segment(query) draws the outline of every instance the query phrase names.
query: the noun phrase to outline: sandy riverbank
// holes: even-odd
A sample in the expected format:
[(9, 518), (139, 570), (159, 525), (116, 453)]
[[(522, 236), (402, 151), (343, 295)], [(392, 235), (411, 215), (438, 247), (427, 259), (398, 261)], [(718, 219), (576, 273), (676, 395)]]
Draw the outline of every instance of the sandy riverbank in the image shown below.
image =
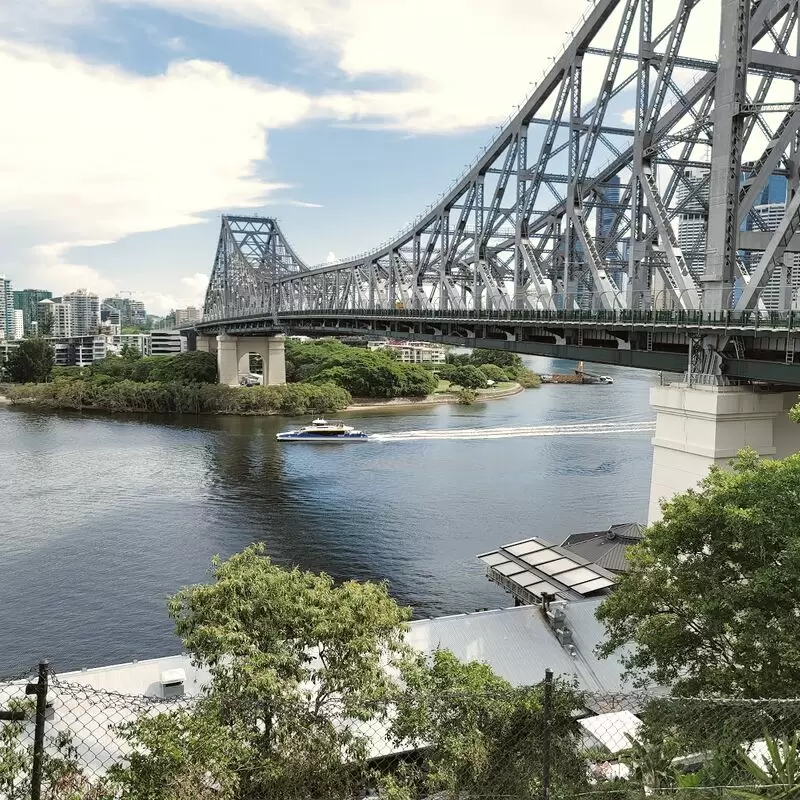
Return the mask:
[[(385, 408), (408, 408), (458, 402), (458, 396), (454, 393), (440, 393), (418, 399), (412, 398), (394, 398), (383, 400), (377, 399), (357, 398), (354, 403), (345, 408), (344, 411), (361, 411), (377, 410)], [(524, 391), (523, 387), (517, 383), (511, 387), (494, 390), (490, 389), (477, 391), (476, 402), (480, 402), (512, 396)]]

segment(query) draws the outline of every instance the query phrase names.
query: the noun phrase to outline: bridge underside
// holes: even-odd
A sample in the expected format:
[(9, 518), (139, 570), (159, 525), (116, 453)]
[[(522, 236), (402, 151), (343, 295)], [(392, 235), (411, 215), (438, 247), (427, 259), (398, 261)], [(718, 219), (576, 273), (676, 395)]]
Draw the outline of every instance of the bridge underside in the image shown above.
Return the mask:
[[(508, 314), (506, 319), (482, 319), (478, 317), (434, 317), (424, 314), (374, 311), (370, 312), (314, 312), (280, 315), (279, 321), (287, 332), (312, 336), (375, 336), (429, 341), (458, 346), (503, 349), (518, 353), (631, 367), (681, 374), (693, 365), (696, 381), (707, 380), (707, 360), (711, 359), (718, 374), (714, 381), (758, 381), (800, 386), (800, 370), (793, 363), (800, 344), (800, 314), (776, 315), (773, 321), (760, 320), (758, 315), (713, 314), (709, 315), (678, 315), (669, 311), (655, 316), (634, 313), (574, 314), (572, 319), (558, 319), (558, 313)], [(226, 321), (221, 327), (236, 336), (254, 336), (275, 331), (275, 321), (253, 317)]]

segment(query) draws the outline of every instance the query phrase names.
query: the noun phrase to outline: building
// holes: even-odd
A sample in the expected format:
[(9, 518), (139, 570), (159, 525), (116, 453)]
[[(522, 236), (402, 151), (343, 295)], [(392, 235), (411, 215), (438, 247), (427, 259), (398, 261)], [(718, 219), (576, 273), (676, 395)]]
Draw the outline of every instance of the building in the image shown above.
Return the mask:
[(186, 337), (182, 336), (179, 331), (151, 331), (150, 336), (150, 355), (171, 355), (187, 351), (187, 341)]
[(6, 379), (5, 370), (5, 365), (12, 352), (17, 348), (19, 343), (15, 341), (12, 341), (0, 338), (0, 381)]
[(570, 601), (579, 601), (590, 597), (607, 595), (616, 584), (616, 577), (613, 573), (566, 549), (549, 543), (537, 537), (527, 539), (505, 545), (493, 551), (479, 555), (478, 559), (485, 565), (487, 578), (502, 587), (514, 597), (517, 605), (536, 605), (552, 598)]
[(175, 323), (175, 327), (180, 328), (196, 324), (202, 320), (202, 311), (195, 307), (190, 306), (185, 309), (177, 309), (174, 311)]
[(99, 335), (62, 338), (58, 339), (54, 338), (50, 340), (54, 350), (54, 360), (56, 366), (75, 366), (82, 367), (87, 366), (106, 357), (108, 353), (106, 338)]
[(608, 530), (602, 531), (573, 534), (562, 542), (561, 547), (615, 574), (619, 574), (627, 571), (626, 552), (632, 546), (639, 543), (643, 537), (643, 526), (638, 523), (629, 523), (625, 524), (612, 525)]
[(38, 325), (39, 331), (42, 335), (57, 338), (68, 338), (72, 336), (72, 310), (70, 305), (62, 302), (49, 299), (38, 302)]
[(117, 309), (120, 313), (120, 319), (119, 323), (121, 327), (147, 327), (147, 314), (145, 305), (143, 302), (117, 296), (111, 298), (107, 298), (102, 302), (106, 306)]
[(407, 342), (389, 340), (369, 343), (367, 348), (372, 351), (383, 349), (393, 352), (401, 362), (409, 364), (421, 364), (425, 363), (436, 364), (442, 364), (446, 362), (446, 351), (441, 347), (429, 343), (411, 341)]
[[(709, 181), (710, 170), (707, 168), (691, 167), (684, 170), (685, 181), (680, 183), (676, 193), (677, 204), (686, 203), (678, 215), (678, 244), (682, 251), (690, 272), (698, 283), (701, 281), (705, 268), (705, 254), (708, 223)], [(702, 186), (689, 200), (692, 190)]]
[(4, 275), (0, 275), (0, 338), (10, 340), (14, 338), (13, 293), (11, 280)]
[(134, 349), (143, 356), (147, 356), (151, 355), (151, 334), (117, 334), (109, 337), (109, 349), (118, 354), (126, 347)]
[(43, 300), (48, 299), (52, 299), (52, 292), (41, 289), (26, 289), (13, 292), (13, 302), (15, 310), (21, 310), (23, 313), (23, 323), (25, 335), (30, 335), (36, 333), (38, 328), (38, 323), (39, 303)]
[(24, 318), (23, 311), (20, 309), (15, 309), (13, 312), (12, 336), (10, 338), (14, 340), (18, 340), (23, 339), (25, 335)]
[(100, 298), (86, 289), (78, 289), (73, 292), (65, 295), (61, 298), (61, 302), (69, 306), (71, 319), (71, 335), (82, 337), (98, 334), (101, 321)]

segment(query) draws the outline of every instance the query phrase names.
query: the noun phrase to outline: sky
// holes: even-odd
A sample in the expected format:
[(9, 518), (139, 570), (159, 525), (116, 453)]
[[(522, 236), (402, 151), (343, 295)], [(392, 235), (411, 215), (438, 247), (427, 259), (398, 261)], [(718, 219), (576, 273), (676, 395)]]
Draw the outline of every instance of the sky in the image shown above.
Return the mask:
[(49, 288), (57, 294), (84, 286), (104, 296), (129, 291), (155, 313), (202, 302), (214, 255), (221, 213), (251, 213), (278, 217), (284, 234), (307, 264), (362, 251), (396, 233), (452, 182), (525, 97), (589, 5), (582, 0), (299, 0), (0, 0), (0, 238), (0, 268), (18, 288)]

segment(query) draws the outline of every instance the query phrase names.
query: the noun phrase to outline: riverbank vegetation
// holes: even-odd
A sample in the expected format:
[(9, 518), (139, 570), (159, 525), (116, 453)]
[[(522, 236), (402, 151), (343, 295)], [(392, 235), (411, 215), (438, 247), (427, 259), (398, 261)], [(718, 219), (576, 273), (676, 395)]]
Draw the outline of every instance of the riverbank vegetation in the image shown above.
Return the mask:
[(351, 396), (346, 390), (329, 382), (303, 383), (282, 386), (230, 387), (217, 384), (217, 365), (214, 353), (190, 352), (166, 356), (141, 357), (136, 351), (125, 349), (121, 356), (110, 356), (87, 367), (51, 367), (46, 382), (10, 384), (3, 392), (13, 404), (69, 410), (93, 410), (109, 412), (152, 413), (290, 414), (325, 413), (341, 410), (351, 403)]
[(451, 352), (447, 354), (447, 365), (436, 365), (436, 371), (440, 378), (448, 380), (452, 383), (458, 383), (457, 375), (465, 375), (455, 371), (470, 367), (477, 368), (489, 380), (499, 383), (506, 381), (516, 382), (526, 389), (541, 387), (541, 380), (539, 375), (526, 367), (518, 354), (504, 350), (476, 349), (469, 353), (461, 354)]
[(230, 387), (218, 384), (139, 382), (126, 379), (112, 382), (101, 382), (90, 380), (57, 379), (48, 383), (12, 385), (4, 390), (12, 404), (71, 410), (95, 410), (116, 413), (158, 413), (281, 414), (296, 415), (339, 411), (351, 403), (351, 397), (345, 390), (332, 384), (298, 384), (261, 387)]
[(421, 366), (401, 363), (387, 350), (369, 350), (347, 346), (336, 340), (324, 340), (316, 343), (300, 343), (288, 341), (286, 347), (286, 373), (288, 382), (331, 383), (341, 387), (355, 397), (374, 398), (424, 397), (432, 393), (437, 385), (437, 379), (432, 373)]
[(214, 353), (190, 352), (166, 356), (143, 357), (133, 348), (125, 347), (120, 356), (109, 356), (86, 367), (53, 367), (53, 350), (43, 338), (22, 341), (5, 368), (13, 385), (3, 392), (12, 403), (53, 408), (118, 412), (174, 413), (287, 414), (326, 413), (341, 410), (350, 404), (353, 396), (366, 399), (427, 398), (443, 385), (454, 388), (453, 397), (463, 404), (471, 402), (489, 386), (500, 387), (517, 383), (527, 388), (539, 385), (539, 377), (525, 368), (519, 356), (505, 351), (476, 350), (471, 355), (447, 357), (451, 363), (418, 365), (401, 363), (390, 350), (368, 350), (350, 347), (334, 339), (310, 343), (286, 342), (287, 386), (226, 387), (217, 385), (217, 365)]

